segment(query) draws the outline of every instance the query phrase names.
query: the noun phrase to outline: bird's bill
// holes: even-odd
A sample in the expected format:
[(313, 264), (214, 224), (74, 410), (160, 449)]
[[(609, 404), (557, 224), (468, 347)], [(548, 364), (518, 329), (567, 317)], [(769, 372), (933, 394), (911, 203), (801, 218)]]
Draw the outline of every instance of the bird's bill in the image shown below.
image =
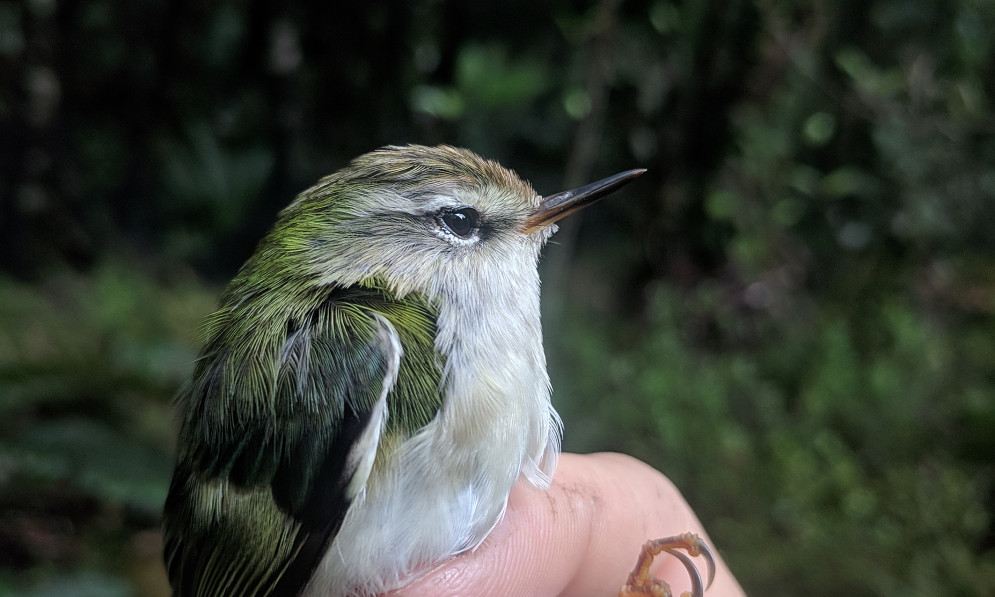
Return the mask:
[(538, 207), (528, 218), (523, 227), (523, 232), (530, 233), (540, 228), (551, 224), (566, 216), (594, 203), (623, 186), (646, 171), (645, 169), (632, 169), (574, 189), (560, 192), (544, 198)]

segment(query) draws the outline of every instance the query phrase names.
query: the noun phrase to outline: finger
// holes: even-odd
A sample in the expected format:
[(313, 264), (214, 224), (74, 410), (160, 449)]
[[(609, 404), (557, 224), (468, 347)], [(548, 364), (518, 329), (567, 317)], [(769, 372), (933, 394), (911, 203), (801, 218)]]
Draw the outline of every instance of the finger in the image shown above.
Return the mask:
[[(562, 454), (552, 488), (544, 492), (521, 485), (513, 490), (506, 515), (478, 550), (455, 557), (399, 592), (394, 597), (461, 595), (479, 597), (510, 595), (543, 597), (559, 595), (615, 595), (635, 562), (641, 546), (647, 539), (690, 531), (706, 536), (697, 519), (674, 486), (657, 471), (634, 459), (616, 454), (575, 455)], [(675, 594), (690, 588), (689, 576), (679, 560), (668, 556), (659, 557), (653, 574), (671, 584)], [(743, 595), (740, 588), (720, 558), (716, 556), (716, 577), (708, 597)]]
[[(574, 467), (571, 459), (561, 482), (589, 488), (603, 506), (593, 509), (591, 521), (591, 539), (573, 582), (562, 592), (566, 595), (614, 595), (635, 564), (643, 544), (650, 539), (677, 535), (689, 531), (697, 534), (714, 547), (696, 516), (675, 486), (662, 474), (639, 460), (621, 454), (603, 453), (582, 457), (584, 465)], [(661, 555), (654, 562), (653, 575), (671, 585), (675, 596), (692, 589), (692, 582), (682, 562), (677, 558)], [(713, 583), (706, 595), (710, 597), (740, 596), (744, 593), (714, 548), (716, 573)], [(699, 560), (697, 564), (704, 567), (705, 561)]]

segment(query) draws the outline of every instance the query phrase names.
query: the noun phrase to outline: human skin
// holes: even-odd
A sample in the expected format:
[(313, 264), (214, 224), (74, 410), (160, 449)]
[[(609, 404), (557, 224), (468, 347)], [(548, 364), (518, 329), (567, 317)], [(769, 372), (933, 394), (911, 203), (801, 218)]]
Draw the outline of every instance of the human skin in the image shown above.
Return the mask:
[[(603, 453), (587, 455), (561, 454), (551, 489), (542, 491), (520, 484), (513, 489), (505, 516), (479, 548), (449, 560), (401, 590), (390, 593), (390, 597), (489, 597), (616, 596), (647, 540), (693, 531), (703, 538), (715, 554), (715, 578), (705, 597), (739, 597), (745, 595), (705, 532), (700, 522), (674, 485), (662, 474), (636, 459), (619, 454)], [(675, 596), (691, 589), (687, 570), (676, 558), (662, 553), (654, 562), (653, 575), (669, 583)], [(699, 558), (695, 561), (704, 576), (704, 561)]]

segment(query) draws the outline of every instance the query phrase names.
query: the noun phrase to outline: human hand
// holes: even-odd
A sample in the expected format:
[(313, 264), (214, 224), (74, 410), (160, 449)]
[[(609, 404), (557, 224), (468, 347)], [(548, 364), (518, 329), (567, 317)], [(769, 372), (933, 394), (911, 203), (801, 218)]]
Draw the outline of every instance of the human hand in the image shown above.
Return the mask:
[[(707, 537), (695, 515), (674, 485), (657, 471), (642, 462), (621, 454), (563, 455), (560, 459), (551, 489), (543, 492), (520, 484), (513, 489), (504, 518), (477, 550), (456, 556), (402, 589), (392, 592), (389, 597), (489, 597), (616, 596), (647, 540), (691, 531), (701, 536), (712, 548), (716, 566), (714, 582), (706, 593), (707, 597), (743, 597), (742, 590)], [(669, 583), (675, 596), (691, 589), (687, 571), (678, 559), (665, 554), (655, 558), (653, 575)]]

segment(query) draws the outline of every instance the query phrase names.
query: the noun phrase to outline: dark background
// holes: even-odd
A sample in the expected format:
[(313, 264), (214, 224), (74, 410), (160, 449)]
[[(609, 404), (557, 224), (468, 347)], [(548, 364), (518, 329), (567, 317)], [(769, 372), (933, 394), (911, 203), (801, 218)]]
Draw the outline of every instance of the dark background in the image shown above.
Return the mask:
[(156, 1), (0, 0), (0, 595), (164, 595), (157, 522), (171, 466), (174, 418), (170, 403), (196, 356), (198, 323), (280, 209), (299, 191), (359, 154), (390, 142), (463, 145), (515, 169), (545, 194), (636, 166), (650, 171), (617, 196), (571, 219), (547, 250), (543, 265), (546, 342), (557, 405), (566, 420), (566, 449), (627, 451), (663, 470), (685, 492), (743, 586), (753, 595), (995, 595), (995, 110), (995, 5), (983, 0), (696, 1), (312, 3)]

